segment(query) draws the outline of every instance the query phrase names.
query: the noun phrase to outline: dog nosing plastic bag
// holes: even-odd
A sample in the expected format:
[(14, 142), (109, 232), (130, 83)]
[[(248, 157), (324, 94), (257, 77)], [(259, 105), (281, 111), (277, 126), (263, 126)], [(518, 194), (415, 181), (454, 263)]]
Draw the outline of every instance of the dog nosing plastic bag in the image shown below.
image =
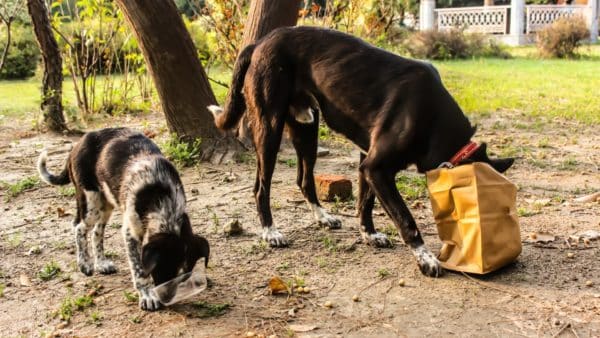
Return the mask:
[(207, 281), (204, 263), (202, 259), (199, 259), (192, 271), (178, 276), (153, 288), (151, 292), (164, 306), (168, 306), (192, 297), (203, 291), (207, 288)]
[(521, 252), (521, 239), (516, 209), (516, 186), (486, 163), (476, 162), (449, 168), (441, 168), (427, 172), (427, 184), (434, 218), (437, 225), (439, 236), (443, 244), (438, 258), (445, 269), (480, 274), (488, 273), (498, 269), (515, 260)]

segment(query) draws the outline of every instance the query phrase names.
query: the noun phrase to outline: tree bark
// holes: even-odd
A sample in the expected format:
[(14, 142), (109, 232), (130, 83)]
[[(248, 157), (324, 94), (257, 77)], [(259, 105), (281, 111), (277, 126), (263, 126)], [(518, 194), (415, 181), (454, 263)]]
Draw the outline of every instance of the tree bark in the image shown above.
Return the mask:
[[(246, 46), (255, 42), (276, 28), (288, 26), (296, 26), (301, 0), (252, 0), (247, 17), (240, 52)], [(244, 115), (238, 129), (238, 138), (248, 149), (252, 147), (251, 134), (246, 115)]]
[(221, 134), (216, 127), (212, 116), (206, 107), (217, 102), (208, 81), (207, 76), (197, 56), (195, 47), (179, 13), (173, 1), (116, 0), (119, 6), (133, 29), (138, 40), (162, 104), (168, 127), (173, 132), (187, 140), (202, 138), (202, 145), (204, 149), (213, 147), (216, 141), (221, 139)]
[(68, 129), (64, 119), (62, 101), (62, 85), (63, 81), (62, 68), (62, 60), (58, 45), (51, 28), (49, 18), (49, 14), (44, 0), (27, 0), (28, 11), (31, 17), (37, 41), (41, 50), (44, 66), (44, 74), (43, 79), (41, 108), (45, 125), (52, 131), (57, 132), (67, 131)]
[(245, 26), (241, 51), (246, 46), (254, 42), (276, 28), (287, 26), (295, 26), (297, 22), (300, 3), (300, 0), (253, 0), (250, 6), (248, 15)]

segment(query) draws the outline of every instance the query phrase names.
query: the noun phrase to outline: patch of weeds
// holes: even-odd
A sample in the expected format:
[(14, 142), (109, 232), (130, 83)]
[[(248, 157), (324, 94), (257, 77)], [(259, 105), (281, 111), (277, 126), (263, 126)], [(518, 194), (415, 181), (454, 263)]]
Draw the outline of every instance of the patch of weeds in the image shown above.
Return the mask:
[(317, 264), (320, 269), (324, 268), (328, 266), (328, 262), (325, 257), (318, 257), (317, 260)]
[(377, 272), (379, 277), (382, 278), (384, 278), (390, 275), (391, 274), (387, 268), (380, 268)]
[(80, 296), (73, 300), (73, 305), (75, 306), (76, 310), (80, 311), (86, 308), (90, 307), (94, 304), (93, 299), (91, 296), (87, 295), (83, 296)]
[(75, 195), (76, 191), (74, 187), (72, 186), (61, 186), (57, 188), (58, 194), (64, 197), (71, 197)]
[(303, 287), (306, 286), (306, 283), (304, 279), (300, 277), (295, 277), (294, 282), (295, 286), (299, 287)]
[(334, 199), (333, 203), (334, 203), (331, 209), (332, 212), (337, 214), (342, 207), (342, 203), (341, 199), (338, 195), (334, 195)]
[(284, 271), (289, 269), (290, 265), (289, 266), (289, 262), (283, 262), (278, 266), (277, 265), (276, 270), (280, 271)]
[(338, 241), (334, 238), (332, 237), (328, 234), (327, 234), (320, 238), (320, 240), (321, 242), (327, 250), (332, 251), (337, 251), (338, 247), (337, 248)]
[(17, 232), (16, 232), (7, 236), (6, 240), (9, 245), (9, 247), (14, 248), (20, 246), (23, 241), (23, 236), (21, 232), (19, 231)]
[(519, 207), (518, 209), (517, 207), (517, 213), (519, 217), (529, 217), (535, 215), (540, 212), (533, 211), (523, 207)]
[(499, 121), (495, 121), (493, 125), (490, 127), (494, 130), (504, 130), (508, 127), (505, 124)]
[(100, 326), (102, 324), (103, 316), (97, 311), (93, 311), (90, 315), (90, 323), (96, 325), (96, 326)]
[(558, 167), (559, 170), (567, 170), (567, 171), (576, 169), (578, 162), (575, 158), (571, 157), (569, 157), (562, 161)]
[(273, 210), (279, 210), (283, 208), (281, 207), (283, 207), (279, 201), (275, 200), (276, 201), (272, 201), (272, 205), (271, 206)]
[(68, 248), (68, 245), (66, 241), (57, 241), (56, 243), (55, 241), (53, 245), (55, 249), (60, 250), (64, 250)]
[(54, 261), (49, 262), (51, 263), (46, 264), (38, 274), (38, 276), (41, 280), (46, 281), (52, 280), (60, 274), (61, 270), (60, 266)]
[(117, 229), (121, 228), (121, 225), (118, 223), (112, 223), (108, 226), (113, 229)]
[(404, 198), (408, 200), (413, 200), (421, 198), (426, 197), (426, 178), (422, 176), (410, 176), (401, 174), (396, 177), (396, 187)]
[(544, 137), (538, 141), (538, 147), (543, 148), (550, 148), (549, 139), (548, 137)]
[(544, 169), (548, 167), (549, 166), (548, 162), (543, 160), (532, 158), (528, 160), (529, 164), (537, 168)]
[(16, 197), (22, 193), (26, 190), (31, 189), (38, 185), (41, 182), (37, 176), (31, 176), (20, 180), (13, 184), (8, 183), (4, 182), (1, 182), (1, 186), (6, 189), (7, 193), (5, 197), (6, 201), (10, 201), (11, 199)]
[(269, 247), (268, 242), (264, 241), (265, 240), (261, 240), (257, 243), (254, 243), (249, 247), (245, 249), (245, 253), (248, 255), (252, 254), (256, 254), (267, 251)]
[(172, 133), (166, 141), (160, 145), (161, 149), (167, 158), (175, 163), (179, 167), (184, 167), (191, 166), (199, 159), (201, 148), (200, 149), (201, 139), (196, 139), (191, 142), (187, 142), (173, 133)]
[(291, 168), (296, 167), (297, 163), (297, 159), (295, 158), (288, 158), (290, 159), (280, 160), (279, 161), (279, 162), (285, 164), (289, 167)]
[(324, 141), (330, 140), (332, 137), (332, 133), (328, 126), (324, 125), (320, 125), (319, 127), (318, 134), (319, 140)]
[(5, 285), (1, 283), (0, 284), (0, 298), (4, 297), (4, 295)]
[(382, 230), (381, 228), (381, 232), (389, 237), (395, 237), (399, 235), (397, 228), (393, 225), (386, 225)]
[(119, 254), (113, 251), (105, 251), (105, 257), (108, 258), (118, 258), (119, 256)]
[(253, 162), (254, 160), (254, 158), (251, 152), (243, 151), (245, 152), (241, 152), (237, 153), (236, 154), (234, 159), (236, 163), (240, 163), (249, 164)]
[(130, 321), (135, 324), (139, 324), (143, 321), (142, 320), (141, 316), (135, 316), (131, 318), (130, 317)]
[(57, 313), (61, 320), (69, 322), (70, 321), (73, 314), (73, 302), (71, 298), (67, 296), (62, 302), (59, 308)]
[(196, 316), (200, 318), (215, 317), (221, 316), (226, 313), (231, 306), (229, 303), (222, 303), (210, 304), (204, 301), (200, 301), (192, 304), (197, 312)]
[(138, 303), (139, 301), (139, 296), (137, 292), (133, 292), (126, 290), (124, 290), (123, 293), (125, 300), (130, 303)]

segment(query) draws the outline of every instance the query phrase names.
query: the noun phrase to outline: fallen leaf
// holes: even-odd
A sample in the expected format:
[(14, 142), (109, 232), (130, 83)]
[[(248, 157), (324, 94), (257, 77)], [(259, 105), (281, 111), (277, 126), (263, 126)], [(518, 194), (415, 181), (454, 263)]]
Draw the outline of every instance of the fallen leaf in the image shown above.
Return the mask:
[(156, 132), (153, 131), (148, 129), (145, 129), (143, 132), (143, 134), (147, 137), (151, 139), (155, 137), (157, 135)]
[(71, 214), (67, 212), (66, 212), (64, 208), (60, 207), (58, 207), (57, 210), (57, 214), (59, 218), (62, 218), (67, 216)]
[(31, 282), (29, 277), (26, 275), (25, 274), (21, 274), (19, 278), (21, 287), (22, 286), (31, 286)]
[(270, 279), (268, 284), (271, 292), (271, 294), (284, 293), (284, 292), (289, 294), (290, 293), (290, 289), (282, 279), (276, 276), (275, 276)]
[(526, 242), (535, 243), (548, 243), (553, 242), (556, 238), (556, 236), (548, 233), (539, 232), (541, 233), (531, 233), (526, 241)]
[(290, 326), (289, 324), (289, 329), (295, 332), (309, 332), (319, 327), (316, 325), (309, 325), (295, 324), (291, 324)]

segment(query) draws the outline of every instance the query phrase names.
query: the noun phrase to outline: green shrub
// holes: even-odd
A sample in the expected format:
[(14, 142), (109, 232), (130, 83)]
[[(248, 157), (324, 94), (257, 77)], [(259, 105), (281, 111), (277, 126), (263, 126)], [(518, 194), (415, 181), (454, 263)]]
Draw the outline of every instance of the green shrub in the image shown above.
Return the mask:
[(447, 31), (426, 31), (416, 32), (410, 36), (405, 40), (404, 47), (413, 57), (424, 59), (442, 60), (455, 59), (463, 59), (473, 57), (494, 57), (509, 58), (510, 56), (505, 47), (494, 40), (487, 37), (481, 34), (470, 34), (458, 29), (452, 29)]
[[(0, 79), (25, 79), (34, 75), (40, 58), (39, 48), (33, 34), (33, 30), (29, 25), (13, 24), (11, 31), (11, 45), (3, 68), (0, 72)], [(7, 31), (6, 30), (0, 30), (0, 41), (5, 44)]]
[(576, 56), (575, 52), (581, 41), (589, 37), (589, 31), (583, 18), (581, 17), (572, 17), (570, 18), (562, 18), (538, 32), (537, 37), (537, 46), (541, 56), (546, 57), (568, 58)]
[(200, 144), (201, 146), (201, 140), (197, 139), (190, 143), (183, 140), (174, 133), (161, 145), (161, 148), (166, 157), (170, 160), (174, 162), (177, 167), (185, 167), (193, 165), (199, 159), (201, 151)]

